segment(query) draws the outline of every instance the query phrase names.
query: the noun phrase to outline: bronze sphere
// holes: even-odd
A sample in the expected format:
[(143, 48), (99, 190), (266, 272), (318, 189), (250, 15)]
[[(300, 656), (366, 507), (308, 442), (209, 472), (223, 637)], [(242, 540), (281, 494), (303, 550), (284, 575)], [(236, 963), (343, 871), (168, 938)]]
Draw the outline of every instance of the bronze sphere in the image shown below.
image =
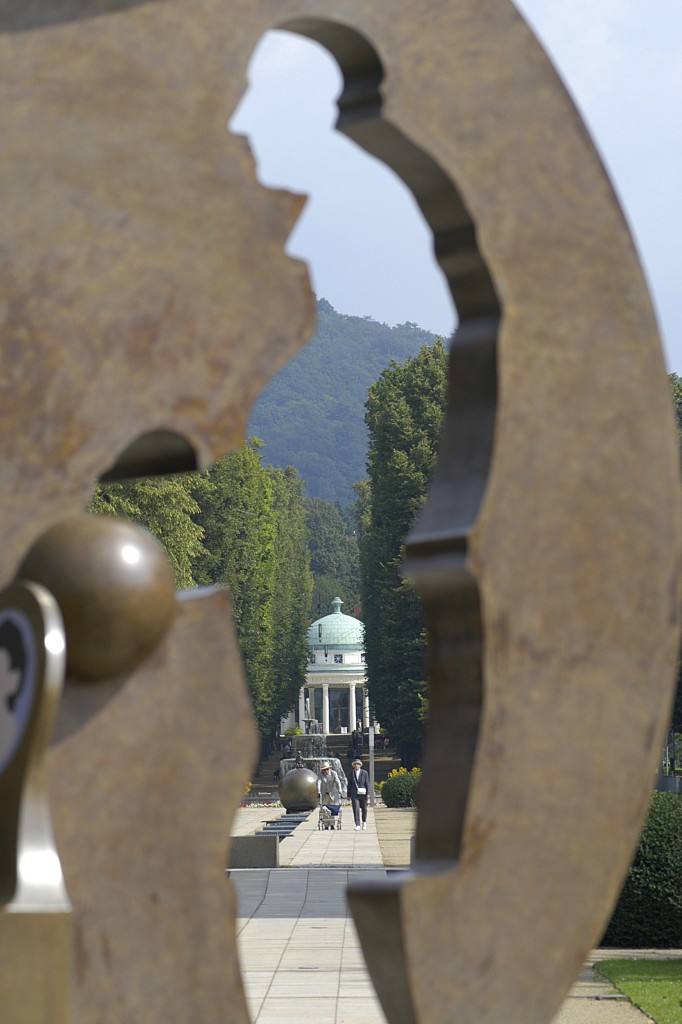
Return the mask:
[(278, 785), (278, 793), (280, 801), (287, 811), (300, 811), (311, 810), (318, 806), (317, 775), (308, 768), (292, 768), (286, 774)]
[(29, 550), (17, 573), (18, 577), (42, 584), (52, 593), (60, 608), (64, 621), (67, 646), (67, 675), (82, 681), (96, 681), (116, 677), (132, 670), (155, 649), (172, 622), (176, 605), (173, 572), (165, 553), (153, 536), (145, 530), (129, 522), (109, 516), (77, 515), (60, 521), (46, 531)]

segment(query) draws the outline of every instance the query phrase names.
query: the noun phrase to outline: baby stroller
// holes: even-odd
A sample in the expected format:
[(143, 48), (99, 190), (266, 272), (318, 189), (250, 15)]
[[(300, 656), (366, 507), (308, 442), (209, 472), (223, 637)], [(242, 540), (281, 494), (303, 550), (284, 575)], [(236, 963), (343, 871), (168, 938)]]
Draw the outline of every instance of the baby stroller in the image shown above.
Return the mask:
[(337, 830), (341, 830), (342, 826), (342, 808), (340, 804), (330, 804), (326, 805), (320, 805), (318, 819), (318, 830), (328, 829)]

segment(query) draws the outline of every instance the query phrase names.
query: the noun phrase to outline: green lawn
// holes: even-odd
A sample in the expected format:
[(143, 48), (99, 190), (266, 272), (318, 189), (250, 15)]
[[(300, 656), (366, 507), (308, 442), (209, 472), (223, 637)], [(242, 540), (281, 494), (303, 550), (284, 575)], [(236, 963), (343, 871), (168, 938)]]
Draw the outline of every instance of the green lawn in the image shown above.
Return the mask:
[(597, 961), (595, 968), (638, 1007), (658, 1024), (679, 1024), (682, 1020), (682, 960), (617, 960)]

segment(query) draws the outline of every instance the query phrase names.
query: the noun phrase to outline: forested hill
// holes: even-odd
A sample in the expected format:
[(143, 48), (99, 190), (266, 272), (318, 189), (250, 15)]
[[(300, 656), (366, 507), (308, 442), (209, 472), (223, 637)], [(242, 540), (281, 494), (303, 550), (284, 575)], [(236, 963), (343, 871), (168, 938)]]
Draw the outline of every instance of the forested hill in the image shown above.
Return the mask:
[(264, 440), (263, 462), (283, 467), (294, 465), (305, 482), (308, 496), (345, 504), (355, 499), (351, 486), (366, 475), (367, 434), (364, 419), (364, 407), (368, 389), (392, 360), (401, 361), (416, 354), (423, 345), (435, 343), (436, 336), (410, 323), (391, 327), (368, 318), (339, 314), (324, 298), (317, 302), (318, 328), (314, 338), (277, 377), (267, 388), (254, 408), (248, 432)]

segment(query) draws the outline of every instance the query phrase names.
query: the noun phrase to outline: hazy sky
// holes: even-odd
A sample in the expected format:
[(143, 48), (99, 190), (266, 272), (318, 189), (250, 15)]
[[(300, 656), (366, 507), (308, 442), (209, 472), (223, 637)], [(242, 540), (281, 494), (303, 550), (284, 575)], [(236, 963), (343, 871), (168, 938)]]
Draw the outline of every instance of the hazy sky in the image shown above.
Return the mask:
[[(410, 321), (447, 336), (454, 326), (454, 309), (442, 275), (431, 256), (431, 236), (409, 192), (391, 172), (333, 129), (341, 79), (335, 61), (320, 47), (287, 33), (271, 33), (262, 40), (251, 62), (251, 85), (231, 120), (231, 130), (250, 136), (261, 183), (308, 194), (309, 200), (289, 240), (286, 250), (309, 261), (314, 290), (342, 313), (367, 316), (391, 324)], [(682, 374), (682, 312), (680, 305), (682, 262), (682, 0), (571, 0), (570, 5), (553, 0), (514, 0), (543, 43), (578, 106), (614, 183), (636, 242), (657, 311), (669, 370)]]

